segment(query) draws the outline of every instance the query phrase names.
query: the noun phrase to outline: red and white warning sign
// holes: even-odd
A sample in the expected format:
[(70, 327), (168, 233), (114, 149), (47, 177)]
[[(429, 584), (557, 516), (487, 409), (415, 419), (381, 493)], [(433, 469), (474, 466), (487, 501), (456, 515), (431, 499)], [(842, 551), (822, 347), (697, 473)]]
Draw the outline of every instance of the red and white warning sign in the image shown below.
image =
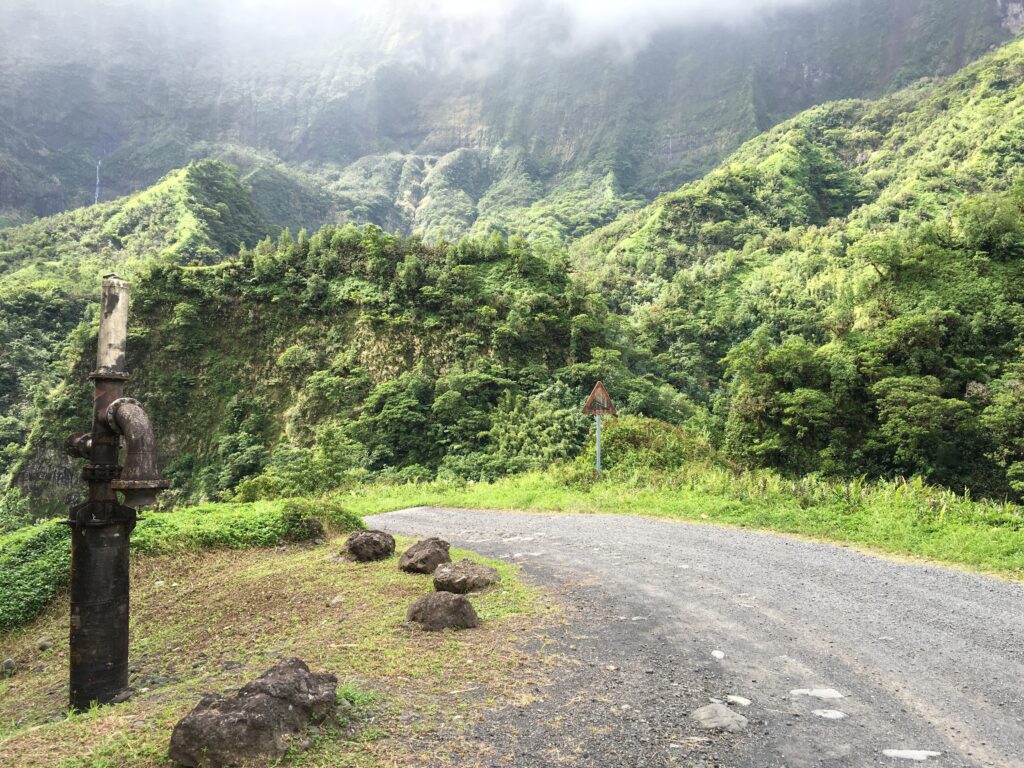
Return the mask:
[(598, 381), (587, 401), (583, 410), (583, 414), (596, 416), (603, 415), (616, 415), (616, 410), (608, 393), (602, 382)]

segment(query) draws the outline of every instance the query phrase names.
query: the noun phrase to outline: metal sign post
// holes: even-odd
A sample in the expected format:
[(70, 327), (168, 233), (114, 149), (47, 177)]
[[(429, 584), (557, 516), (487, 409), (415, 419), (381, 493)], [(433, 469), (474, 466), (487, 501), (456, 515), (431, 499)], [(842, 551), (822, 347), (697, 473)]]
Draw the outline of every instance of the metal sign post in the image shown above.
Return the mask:
[(598, 381), (588, 399), (583, 410), (584, 415), (595, 415), (596, 427), (596, 474), (599, 479), (601, 475), (601, 415), (616, 415), (616, 410), (607, 391), (602, 382)]
[[(126, 353), (128, 305), (128, 284), (115, 275), (106, 275), (103, 282), (97, 368), (89, 375), (95, 384), (92, 430), (89, 434), (77, 433), (67, 439), (66, 448), (71, 456), (88, 459), (82, 475), (89, 486), (87, 501), (71, 508), (68, 523), (72, 529), (71, 562), (70, 701), (72, 709), (82, 711), (94, 703), (109, 704), (128, 686), (129, 604), (129, 537), (136, 523), (138, 508), (152, 504), (158, 491), (168, 486), (156, 468), (155, 440), (148, 416), (137, 401), (122, 395), (127, 378)], [(119, 463), (123, 440), (126, 449), (124, 466)], [(123, 504), (118, 500), (118, 491), (123, 495)]]

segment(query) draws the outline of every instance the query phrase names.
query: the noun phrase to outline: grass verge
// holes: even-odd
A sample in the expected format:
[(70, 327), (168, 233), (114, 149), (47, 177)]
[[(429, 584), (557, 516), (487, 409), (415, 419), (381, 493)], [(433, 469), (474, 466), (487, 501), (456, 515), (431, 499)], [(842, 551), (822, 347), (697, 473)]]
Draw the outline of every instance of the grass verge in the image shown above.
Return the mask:
[(599, 482), (593, 480), (591, 470), (580, 463), (543, 472), (513, 476), (489, 483), (440, 482), (351, 489), (333, 497), (346, 508), (363, 515), (422, 505), (598, 514), (623, 514), (720, 524), (808, 536), (827, 541), (856, 545), (884, 553), (924, 558), (1024, 580), (1024, 516), (1019, 505), (973, 500), (913, 479), (884, 482), (839, 482), (809, 477), (791, 481), (767, 471), (734, 472), (708, 464), (691, 463), (669, 473), (612, 472)]
[[(132, 535), (132, 552), (148, 554), (195, 551), (217, 548), (236, 549), (271, 546), (285, 542), (304, 540), (320, 535), (321, 528), (307, 524), (310, 519), (318, 520), (328, 530), (343, 531), (363, 527), (360, 519), (333, 503), (300, 499), (246, 504), (210, 504), (164, 513), (148, 513)], [(49, 521), (0, 536), (0, 632), (12, 629), (34, 618), (68, 584), (71, 529), (57, 521)]]
[[(313, 749), (286, 762), (327, 768), (426, 764), (439, 748), (426, 737), (433, 729), (468, 719), (473, 709), (499, 701), (522, 700), (533, 680), (521, 639), (531, 635), (544, 606), (536, 593), (519, 582), (514, 566), (489, 561), (503, 576), (496, 586), (471, 598), (483, 621), (480, 629), (458, 633), (425, 633), (403, 623), (409, 603), (431, 590), (431, 578), (400, 573), (396, 558), (376, 564), (339, 562), (340, 538), (321, 545), (305, 544), (247, 551), (244, 555), (226, 550), (199, 553), (186, 550), (133, 560), (132, 700), (69, 717), (64, 714), (67, 695), (67, 648), (61, 641), (48, 651), (38, 650), (39, 637), (66, 637), (67, 602), (56, 600), (34, 623), (3, 636), (4, 651), (16, 659), (20, 671), (11, 679), (0, 681), (0, 764), (68, 768), (156, 767), (169, 765), (166, 753), (171, 728), (206, 692), (231, 693), (284, 656), (301, 656), (314, 670), (331, 672), (339, 677), (339, 693), (356, 706), (356, 719), (349, 727), (317, 734)], [(462, 765), (457, 739), (451, 741), (449, 760)], [(399, 539), (399, 552), (412, 541)], [(453, 557), (477, 557), (454, 550)]]

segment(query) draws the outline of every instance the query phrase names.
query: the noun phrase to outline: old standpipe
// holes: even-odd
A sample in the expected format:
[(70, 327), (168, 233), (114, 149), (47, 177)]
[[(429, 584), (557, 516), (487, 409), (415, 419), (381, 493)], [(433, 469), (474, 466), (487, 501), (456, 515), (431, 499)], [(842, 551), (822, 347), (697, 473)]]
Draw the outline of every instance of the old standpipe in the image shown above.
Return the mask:
[[(137, 519), (137, 508), (153, 504), (157, 493), (169, 484), (159, 475), (153, 430), (146, 412), (138, 402), (122, 395), (127, 380), (126, 355), (129, 291), (127, 282), (112, 274), (105, 276), (102, 284), (101, 317), (96, 370), (89, 375), (95, 384), (92, 432), (73, 434), (66, 443), (69, 455), (88, 459), (82, 474), (89, 488), (86, 502), (71, 508), (68, 523), (72, 529), (71, 566), (70, 699), (71, 709), (84, 710), (94, 703), (111, 703), (128, 685), (129, 575), (129, 539)], [(123, 438), (126, 448), (124, 466), (119, 462)], [(123, 493), (123, 504), (118, 500), (118, 492)]]

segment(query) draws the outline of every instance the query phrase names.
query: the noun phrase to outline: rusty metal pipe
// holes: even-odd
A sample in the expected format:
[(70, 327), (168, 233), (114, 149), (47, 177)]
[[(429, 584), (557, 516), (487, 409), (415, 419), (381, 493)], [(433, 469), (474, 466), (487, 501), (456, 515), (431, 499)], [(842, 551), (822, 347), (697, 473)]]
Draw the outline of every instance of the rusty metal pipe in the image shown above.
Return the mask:
[[(71, 509), (68, 523), (72, 528), (70, 654), (70, 703), (73, 710), (84, 710), (93, 704), (110, 704), (128, 686), (129, 620), (129, 538), (138, 518), (134, 505), (153, 500), (156, 491), (167, 486), (156, 470), (155, 442), (149, 420), (140, 405), (124, 398), (129, 291), (127, 283), (115, 275), (106, 275), (103, 281), (97, 367), (90, 377), (95, 383), (92, 433), (72, 435), (65, 444), (69, 453), (88, 459), (82, 475), (89, 487), (87, 501)], [(122, 434), (128, 442), (128, 476), (121, 481), (123, 470), (119, 462)], [(127, 504), (118, 503), (117, 490), (124, 492)]]

